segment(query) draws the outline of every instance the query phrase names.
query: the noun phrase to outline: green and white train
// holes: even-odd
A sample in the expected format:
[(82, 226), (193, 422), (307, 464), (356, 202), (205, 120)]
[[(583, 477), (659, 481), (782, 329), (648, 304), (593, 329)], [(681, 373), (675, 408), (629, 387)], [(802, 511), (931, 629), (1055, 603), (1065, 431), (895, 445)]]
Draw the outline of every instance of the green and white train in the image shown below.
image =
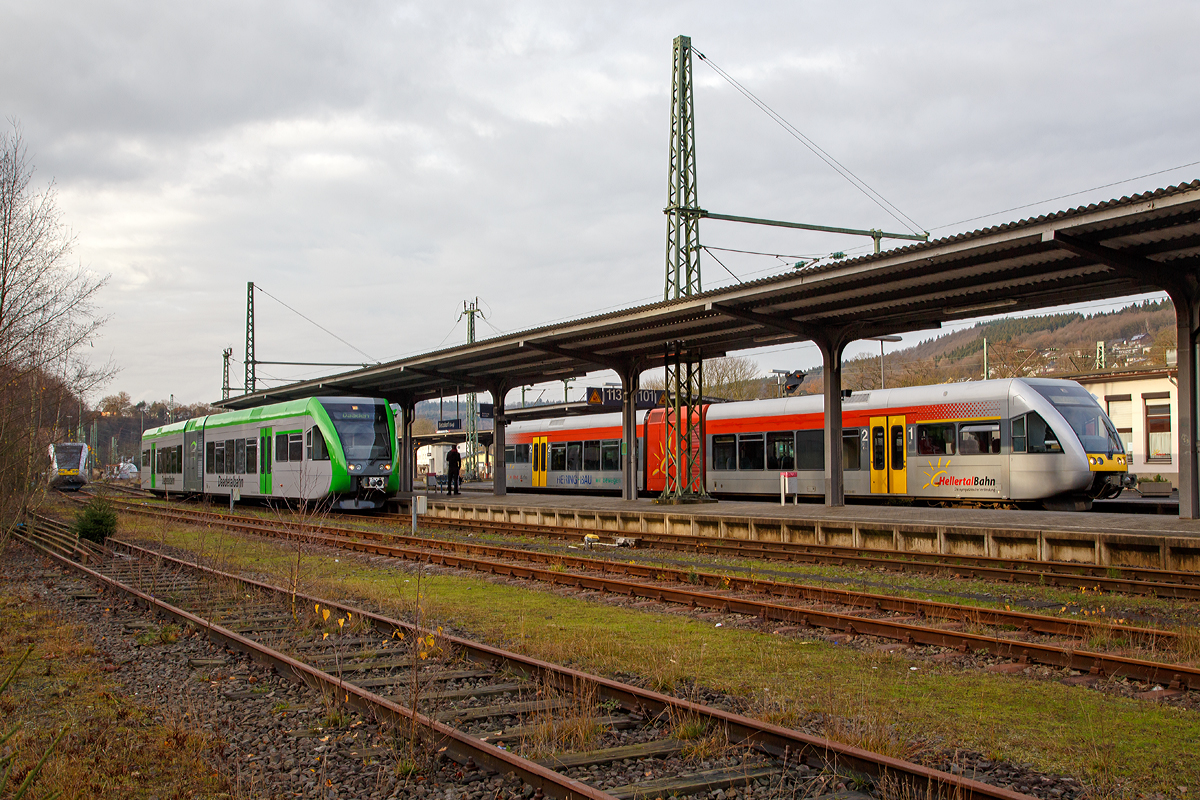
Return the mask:
[(395, 457), (395, 419), (385, 399), (322, 396), (181, 421), (142, 432), (141, 487), (159, 495), (173, 493), (234, 498), (325, 503), (342, 510), (380, 510), (400, 486)]

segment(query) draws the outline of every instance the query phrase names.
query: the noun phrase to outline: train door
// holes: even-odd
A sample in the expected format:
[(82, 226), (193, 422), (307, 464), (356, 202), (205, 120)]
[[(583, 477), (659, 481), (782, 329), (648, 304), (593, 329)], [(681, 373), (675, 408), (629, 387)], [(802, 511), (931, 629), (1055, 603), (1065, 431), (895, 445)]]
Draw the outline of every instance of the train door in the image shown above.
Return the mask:
[(259, 445), (258, 449), (259, 459), (259, 492), (263, 495), (270, 495), (272, 491), (272, 446), (273, 440), (271, 427), (259, 429)]
[(151, 489), (155, 489), (156, 487), (157, 465), (157, 445), (152, 442), (150, 450), (150, 485)]
[(547, 487), (547, 464), (548, 436), (533, 437), (531, 458), (532, 462), (532, 486), (537, 487)]
[(193, 431), (185, 431), (184, 438), (183, 489), (190, 492), (203, 492), (204, 456), (203, 433), (201, 429)]
[(900, 416), (882, 416), (870, 418), (870, 448), (871, 490), (872, 494), (907, 494), (906, 451), (905, 446), (906, 417)]

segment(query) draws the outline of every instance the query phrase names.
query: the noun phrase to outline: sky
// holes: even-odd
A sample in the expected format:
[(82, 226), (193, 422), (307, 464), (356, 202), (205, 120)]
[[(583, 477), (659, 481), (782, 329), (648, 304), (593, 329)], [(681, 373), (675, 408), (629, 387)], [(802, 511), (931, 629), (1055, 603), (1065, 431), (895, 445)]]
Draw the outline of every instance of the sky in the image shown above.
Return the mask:
[[(232, 347), (234, 387), (242, 385), (247, 281), (256, 283), (256, 354), (261, 361), (384, 362), (465, 341), (463, 303), (478, 298), (487, 318), (477, 323), (478, 339), (653, 301), (663, 297), (672, 39), (682, 33), (707, 57), (935, 238), (1200, 178), (1199, 4), (1180, 2), (835, 3), (621, 2), (199, 2), (0, 2), (0, 114), (21, 130), (43, 188), (52, 182), (80, 264), (108, 279), (97, 305), (110, 318), (93, 350), (121, 370), (97, 395), (126, 390), (135, 400), (213, 401), (221, 397), (221, 350)], [(707, 62), (696, 59), (694, 69), (699, 204), (712, 212), (858, 228), (906, 229), (726, 82)], [(797, 259), (867, 252), (871, 240), (705, 220), (701, 227), (703, 289), (786, 272)], [(765, 372), (820, 364), (812, 344), (746, 352)], [(259, 387), (344, 371), (333, 367), (259, 366)], [(847, 353), (877, 352), (877, 343), (860, 343)], [(613, 379), (600, 373), (578, 382), (580, 387)]]

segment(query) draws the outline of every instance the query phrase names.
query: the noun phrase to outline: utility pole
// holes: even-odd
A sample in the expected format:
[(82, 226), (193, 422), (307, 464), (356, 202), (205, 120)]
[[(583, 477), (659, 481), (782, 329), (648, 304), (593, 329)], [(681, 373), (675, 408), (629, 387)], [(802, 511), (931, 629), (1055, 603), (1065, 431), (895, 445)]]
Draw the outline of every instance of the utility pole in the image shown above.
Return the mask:
[(1106, 353), (1104, 341), (1096, 341), (1096, 352), (1094, 366), (1094, 370), (1102, 370), (1106, 368)]
[(230, 362), (233, 350), (230, 348), (223, 349), (223, 367), (222, 390), (222, 400), (228, 400), (230, 393), (230, 380), (229, 376)]
[[(472, 392), (467, 395), (467, 412), (466, 447), (467, 455), (466, 476), (470, 479), (476, 479), (479, 473), (478, 468), (479, 437), (478, 433), (479, 415), (479, 407), (477, 393)], [(475, 340), (475, 314), (482, 315), (477, 296), (469, 305), (465, 300), (462, 315), (467, 317), (467, 344), (473, 344)]]
[(989, 378), (988, 358), (988, 345), (987, 338), (983, 337), (983, 379), (986, 380)]
[[(670, 154), (667, 205), (664, 210), (667, 220), (666, 274), (664, 298), (669, 302), (701, 293), (701, 273), (699, 261), (699, 219), (702, 213), (698, 203), (692, 72), (692, 50), (690, 37), (681, 35), (674, 38)], [(708, 499), (703, 484), (702, 353), (683, 340), (667, 343), (665, 350), (666, 423), (665, 427), (666, 485), (657, 502), (664, 503), (704, 502)]]
[(251, 394), (256, 391), (255, 358), (254, 305), (254, 282), (247, 282), (247, 306), (246, 329), (245, 358), (245, 371), (244, 394)]

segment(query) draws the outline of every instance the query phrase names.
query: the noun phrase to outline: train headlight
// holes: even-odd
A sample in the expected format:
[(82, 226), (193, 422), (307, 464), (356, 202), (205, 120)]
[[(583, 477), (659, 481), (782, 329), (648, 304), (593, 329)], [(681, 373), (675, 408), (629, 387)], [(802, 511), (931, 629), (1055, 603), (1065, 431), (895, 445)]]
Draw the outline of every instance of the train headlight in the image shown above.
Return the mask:
[(362, 465), (358, 464), (348, 464), (348, 470), (351, 472), (357, 472), (362, 470)]
[(391, 465), (389, 464), (384, 464), (381, 468), (383, 472), (390, 472), (391, 470)]

